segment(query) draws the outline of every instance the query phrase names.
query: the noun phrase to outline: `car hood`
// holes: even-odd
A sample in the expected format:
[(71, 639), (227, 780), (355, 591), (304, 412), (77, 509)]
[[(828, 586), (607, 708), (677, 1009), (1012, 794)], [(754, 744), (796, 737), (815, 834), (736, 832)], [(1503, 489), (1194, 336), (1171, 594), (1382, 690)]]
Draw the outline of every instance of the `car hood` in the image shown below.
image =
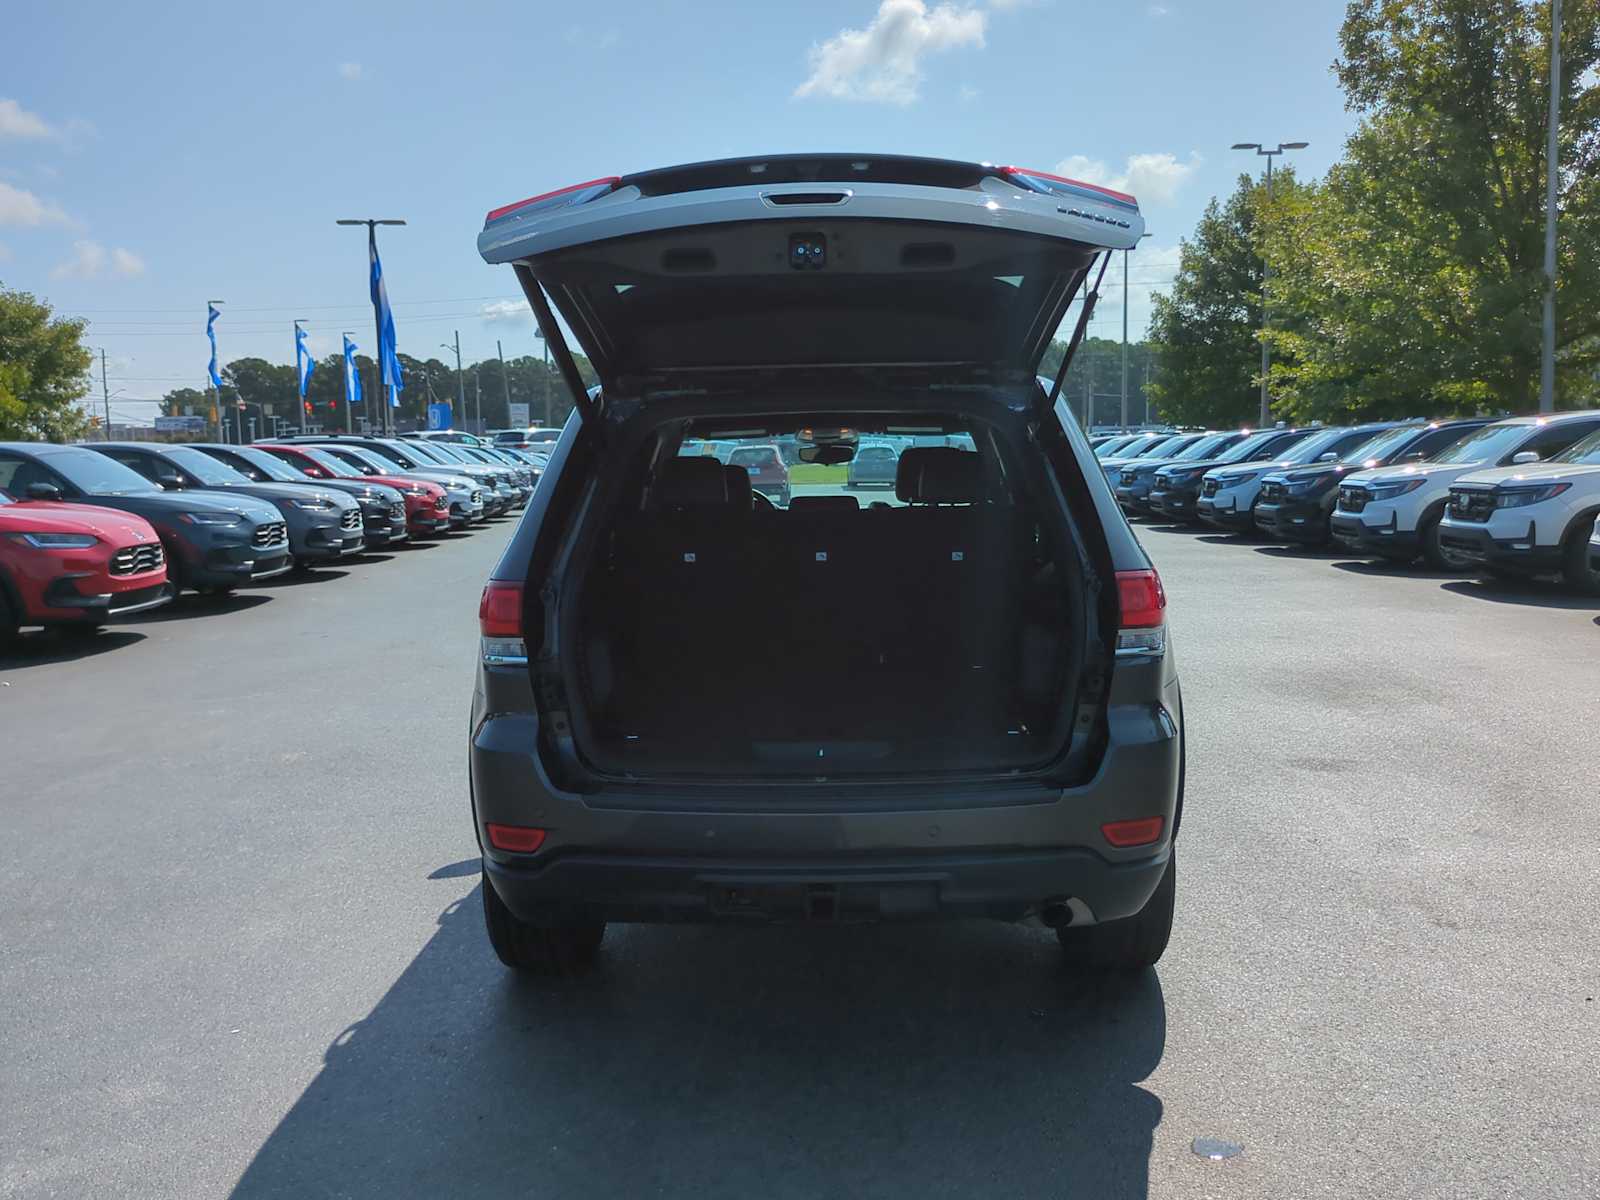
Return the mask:
[[(429, 483), (438, 484), (439, 480), (417, 476), (403, 476), (378, 475), (362, 477), (362, 479), (375, 485), (380, 485), (401, 491), (414, 487), (418, 483)], [(359, 482), (354, 479), (346, 482)]]
[(1482, 469), (1482, 464), (1440, 464), (1420, 463), (1360, 470), (1346, 476), (1345, 483), (1355, 484), (1403, 482), (1421, 477), (1442, 484), (1447, 483), (1467, 473)]
[(467, 491), (481, 490), (483, 485), (481, 481), (441, 468), (437, 470), (419, 469), (407, 474), (426, 481), (439, 483), (448, 488)]
[(174, 493), (158, 492), (93, 497), (94, 503), (136, 513), (151, 519), (170, 519), (187, 512), (226, 512), (258, 523), (282, 521), (282, 514), (276, 507), (250, 495), (203, 489), (192, 489)]
[(402, 498), (395, 487), (385, 485), (376, 480), (337, 479), (333, 480), (312, 480), (308, 477), (306, 485), (284, 483), (280, 486), (297, 488), (306, 487), (324, 489), (341, 493), (352, 497), (369, 499), (389, 504), (399, 503)]
[[(228, 485), (224, 488), (216, 488), (216, 492), (235, 492), (271, 502), (317, 498), (325, 500), (340, 510), (356, 506), (349, 496), (339, 491), (323, 489), (318, 481), (309, 487), (296, 484), (270, 482), (254, 482)], [(194, 494), (185, 491), (183, 495)]]
[(1590, 481), (1600, 483), (1600, 465), (1557, 463), (1540, 463), (1473, 471), (1458, 478), (1457, 483), (1482, 487), (1513, 486), (1524, 483), (1546, 483)]
[(114, 546), (136, 545), (156, 540), (155, 531), (148, 522), (135, 514), (104, 507), (45, 501), (23, 501), (0, 506), (0, 532), (36, 532), (89, 533)]
[(1321, 479), (1331, 479), (1343, 477), (1353, 471), (1360, 469), (1361, 463), (1327, 463), (1311, 464), (1272, 471), (1269, 477), (1275, 481), (1282, 481), (1290, 483), (1299, 483)]

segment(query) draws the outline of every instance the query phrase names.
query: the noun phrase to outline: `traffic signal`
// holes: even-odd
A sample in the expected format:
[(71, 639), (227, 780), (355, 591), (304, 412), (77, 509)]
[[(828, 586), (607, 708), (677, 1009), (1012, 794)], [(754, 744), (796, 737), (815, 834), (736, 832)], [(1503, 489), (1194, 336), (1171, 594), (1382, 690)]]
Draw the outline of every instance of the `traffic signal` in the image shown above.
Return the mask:
[(308, 400), (303, 402), (304, 413), (308, 416), (312, 415), (313, 409), (313, 405), (311, 401)]

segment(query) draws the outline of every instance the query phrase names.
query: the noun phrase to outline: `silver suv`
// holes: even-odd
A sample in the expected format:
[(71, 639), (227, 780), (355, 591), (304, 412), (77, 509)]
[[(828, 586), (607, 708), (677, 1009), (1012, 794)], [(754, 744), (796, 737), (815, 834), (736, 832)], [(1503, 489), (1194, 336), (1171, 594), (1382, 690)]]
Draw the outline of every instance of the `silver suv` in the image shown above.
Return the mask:
[[(964, 916), (1043, 920), (1078, 964), (1140, 971), (1162, 955), (1172, 922), (1183, 789), (1183, 708), (1161, 586), (1060, 393), (1063, 373), (1043, 387), (1034, 372), (1072, 298), (1094, 288), (1112, 252), (1136, 244), (1143, 222), (1131, 197), (1029, 171), (939, 160), (826, 155), (703, 163), (583, 185), (492, 212), (478, 245), (489, 263), (512, 263), (576, 404), (519, 528), (485, 589), (470, 739), (472, 817), (482, 854), (487, 935), (505, 964), (532, 972), (574, 967), (594, 956), (609, 921), (841, 922)], [(754, 490), (744, 468), (698, 452), (708, 442), (767, 446), (792, 435), (803, 471), (787, 505)], [(837, 475), (864, 439), (907, 438), (891, 493), (863, 505)], [(556, 311), (602, 379), (598, 392), (585, 391)]]

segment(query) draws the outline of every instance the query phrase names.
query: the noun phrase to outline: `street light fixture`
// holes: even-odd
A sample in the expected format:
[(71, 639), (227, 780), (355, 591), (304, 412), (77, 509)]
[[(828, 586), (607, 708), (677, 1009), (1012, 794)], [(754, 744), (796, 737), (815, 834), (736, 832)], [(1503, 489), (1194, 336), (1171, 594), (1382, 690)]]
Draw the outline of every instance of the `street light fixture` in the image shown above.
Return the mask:
[[(383, 354), (382, 313), (374, 301), (375, 331), (374, 356), (375, 364), (375, 391), (380, 394), (379, 411), (383, 415), (382, 430), (385, 434), (391, 432), (392, 422), (386, 396), (382, 396)], [(364, 226), (368, 227), (370, 255), (372, 259), (376, 259), (376, 240), (375, 227), (380, 226), (404, 226), (407, 222), (402, 219), (337, 219), (335, 224), (347, 226)]]
[[(1270, 368), (1270, 344), (1266, 335), (1269, 324), (1268, 287), (1270, 280), (1270, 261), (1263, 254), (1261, 368), (1259, 426), (1265, 427), (1271, 424), (1268, 375)], [(1254, 151), (1257, 156), (1266, 157), (1266, 197), (1269, 207), (1271, 201), (1274, 158), (1288, 151), (1306, 149), (1310, 143), (1303, 141), (1278, 143), (1276, 149), (1270, 149), (1260, 143), (1234, 143), (1231, 149), (1241, 151)]]

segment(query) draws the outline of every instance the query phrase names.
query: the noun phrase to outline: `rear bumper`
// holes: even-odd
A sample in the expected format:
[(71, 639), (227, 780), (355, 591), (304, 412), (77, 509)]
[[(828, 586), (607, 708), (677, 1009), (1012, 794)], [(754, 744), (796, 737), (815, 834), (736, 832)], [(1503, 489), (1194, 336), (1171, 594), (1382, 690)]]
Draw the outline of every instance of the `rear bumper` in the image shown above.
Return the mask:
[(1398, 530), (1398, 513), (1392, 508), (1389, 512), (1390, 523), (1383, 525), (1368, 525), (1360, 515), (1336, 511), (1330, 518), (1330, 526), (1333, 537), (1342, 543), (1360, 551), (1378, 556), (1408, 559), (1416, 557), (1422, 550), (1420, 536), (1416, 530), (1404, 531)]
[(1328, 515), (1319, 500), (1291, 500), (1275, 504), (1259, 503), (1255, 506), (1253, 517), (1257, 530), (1275, 539), (1306, 543), (1317, 543), (1326, 540), (1329, 534)]
[(1508, 538), (1496, 538), (1488, 528), (1475, 528), (1447, 519), (1441, 523), (1439, 540), (1442, 545), (1472, 562), (1531, 573), (1561, 570), (1562, 556), (1560, 546), (1541, 546), (1537, 541), (1537, 533), (1534, 523), (1530, 521), (1526, 533)]
[(485, 858), (484, 865), (495, 892), (521, 920), (547, 924), (576, 909), (614, 921), (871, 921), (944, 917), (1021, 918), (1047, 899), (1072, 898), (1080, 919), (1110, 920), (1140, 912), (1157, 886), (1170, 856), (1170, 843), (1149, 859), (1111, 864), (1085, 848), (958, 855), (799, 859), (652, 857), (572, 853), (535, 866), (514, 865)]

